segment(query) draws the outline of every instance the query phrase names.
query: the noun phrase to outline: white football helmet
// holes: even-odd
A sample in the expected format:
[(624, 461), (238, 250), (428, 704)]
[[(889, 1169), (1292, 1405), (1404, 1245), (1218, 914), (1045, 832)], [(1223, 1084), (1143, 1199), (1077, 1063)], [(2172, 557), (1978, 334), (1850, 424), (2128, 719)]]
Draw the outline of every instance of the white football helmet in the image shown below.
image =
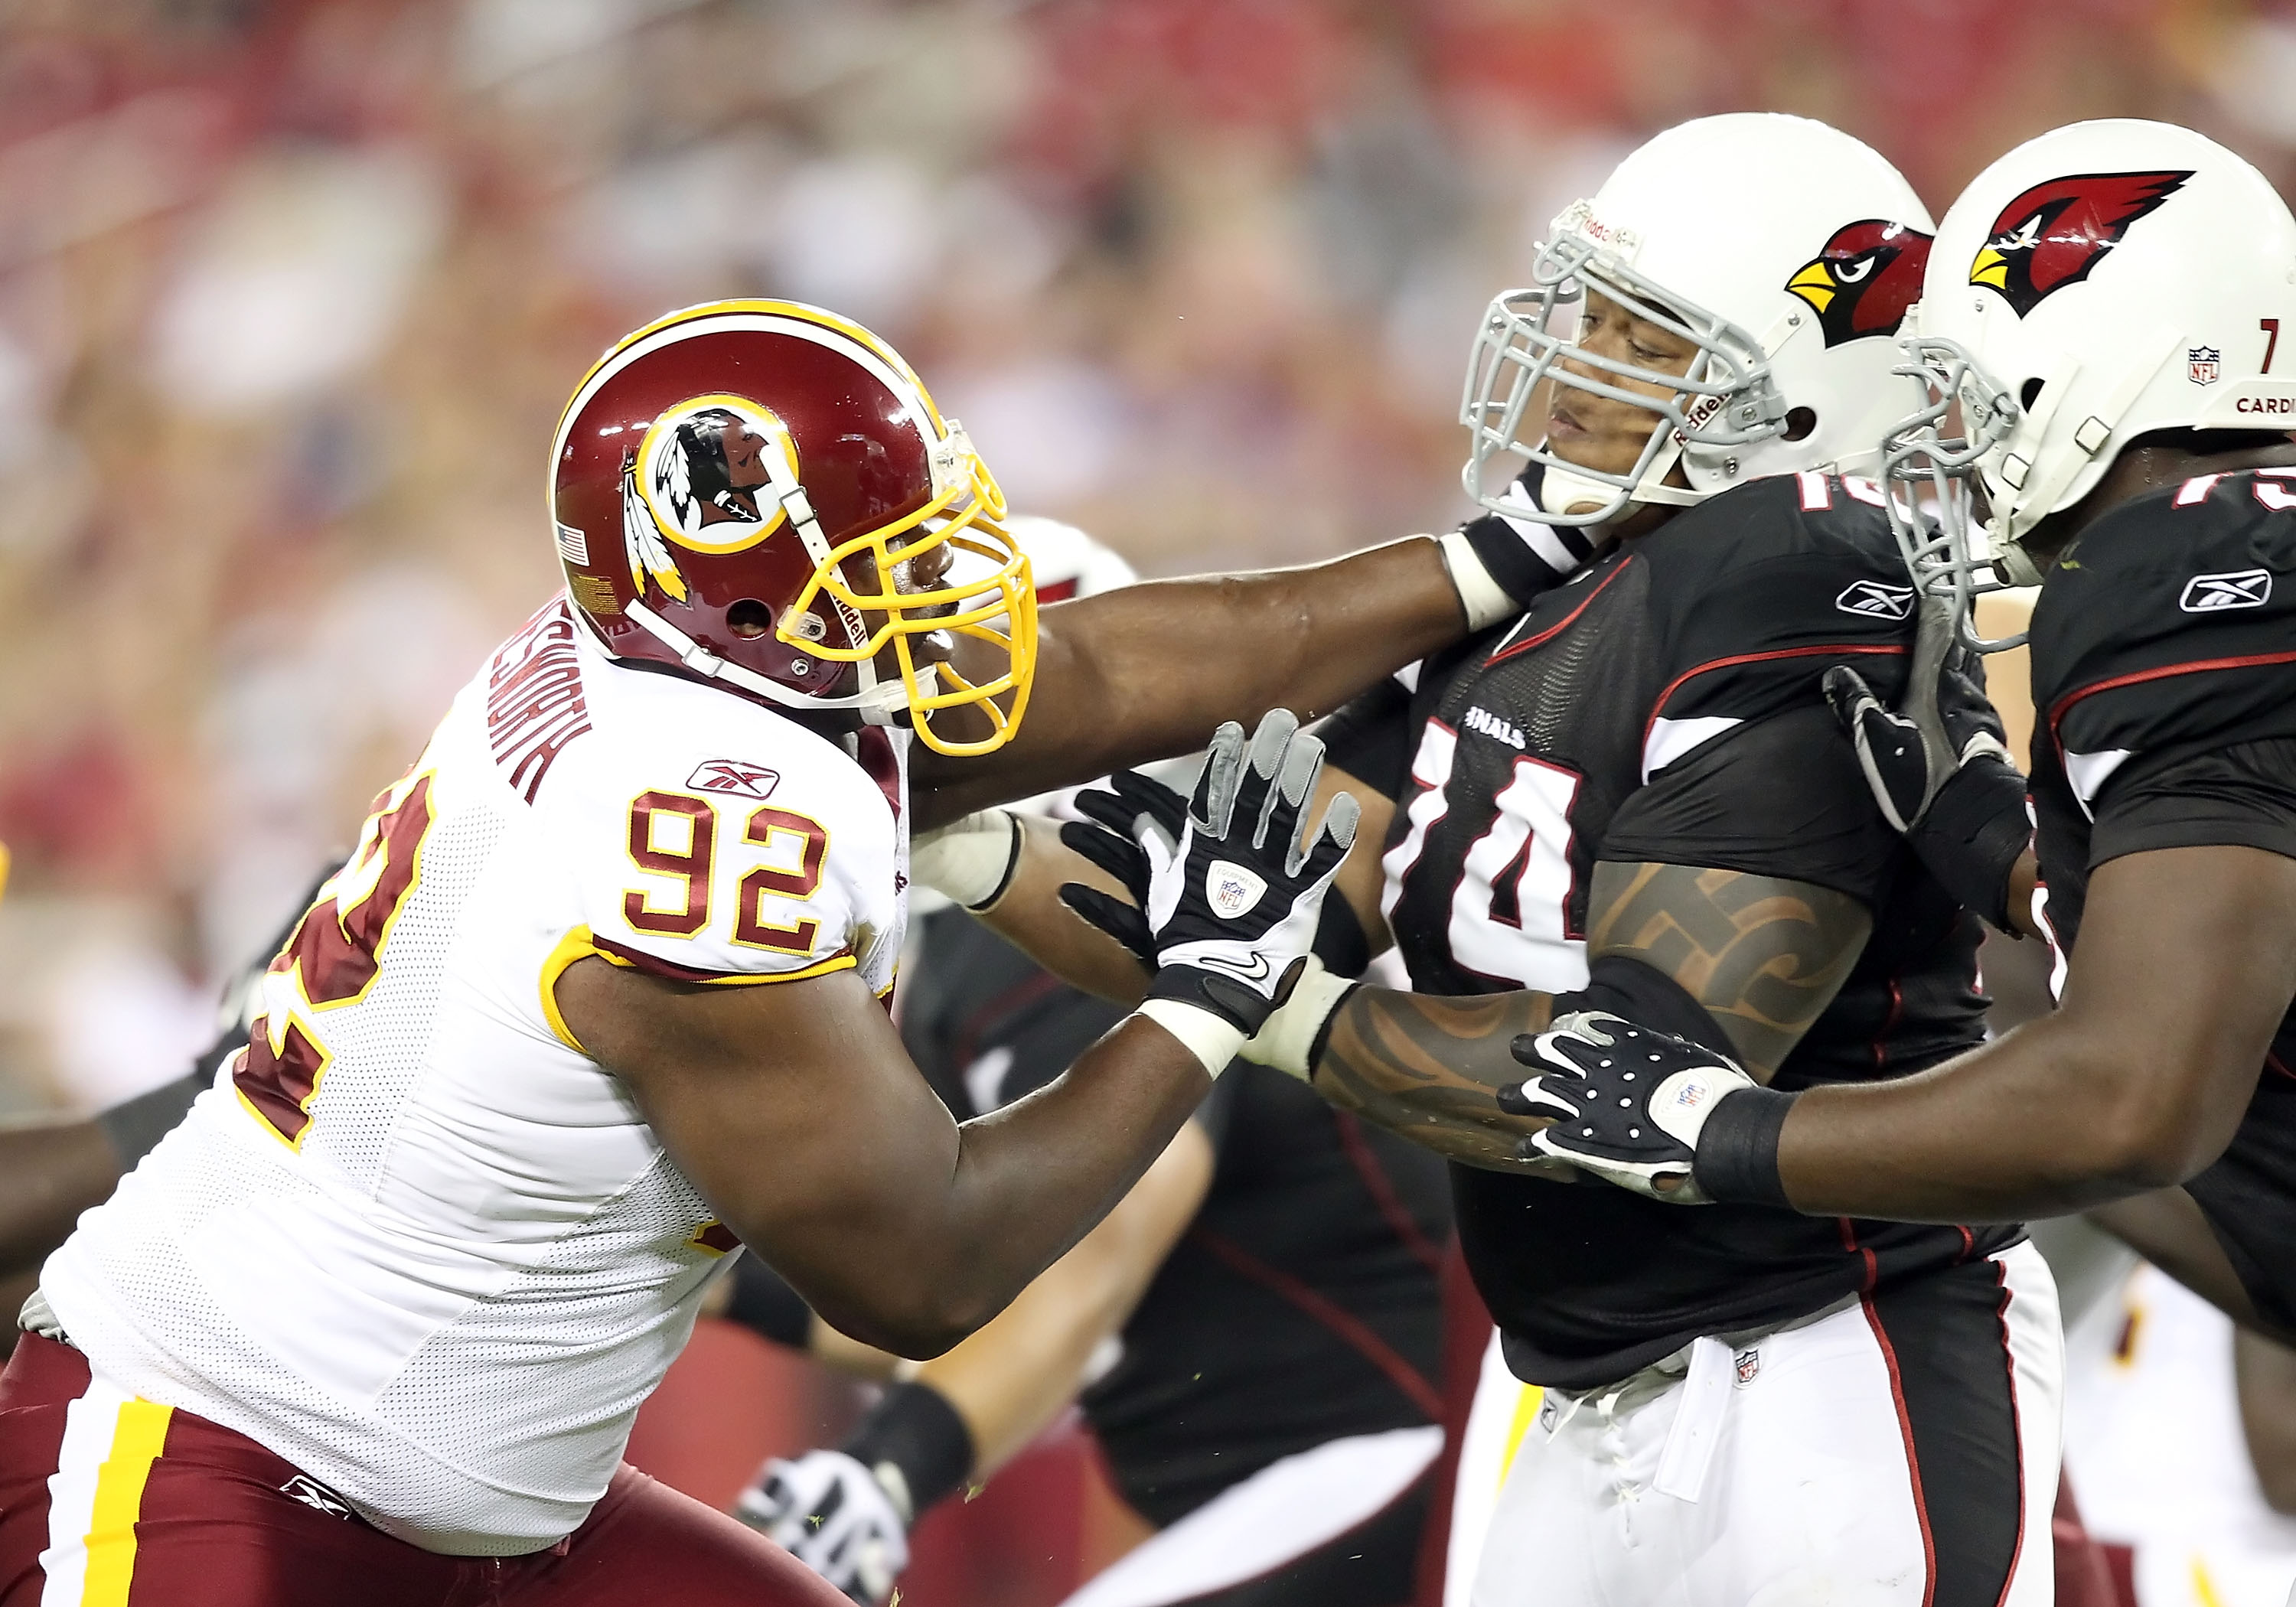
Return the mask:
[[(1633, 502), (1690, 505), (1749, 479), (1802, 471), (1871, 471), (1877, 434), (1916, 399), (1911, 380), (1895, 373), (1897, 327), (1919, 291), (1932, 222), (1918, 197), (1889, 161), (1855, 138), (1814, 120), (1779, 114), (1738, 113), (1695, 119), (1659, 135), (1627, 157), (1596, 193), (1560, 215), (1532, 263), (1530, 287), (1504, 292), (1492, 302), (1472, 354), (1461, 414), (1472, 439), (1464, 483), (1480, 504), (1501, 515), (1574, 526), (1603, 522)], [(1597, 472), (1559, 458), (1546, 445), (1544, 382), (1636, 405), (1658, 414), (1640, 461), (1625, 474)], [(1589, 288), (1699, 348), (1687, 373), (1679, 377), (1593, 354), (1576, 344), (1577, 317)], [(1541, 507), (1533, 509), (1514, 480), (1522, 460), (1543, 468)], [(1674, 393), (1663, 402), (1607, 382), (1610, 377), (1654, 383)], [(1688, 488), (1662, 484), (1678, 460)], [(1557, 512), (1593, 499), (1595, 512)]]
[[(1939, 528), (1925, 529), (1890, 498), (1908, 564), (1923, 592), (1953, 603), (1963, 639), (1988, 652), (2018, 644), (2022, 635), (1986, 642), (1974, 632), (1970, 604), (1980, 593), (2040, 581), (2039, 567), (2021, 544), (2042, 520), (2082, 500), (2123, 447), (2147, 432), (2178, 428), (2285, 432), (2296, 426), (2296, 352), (2276, 352), (2284, 319), (2296, 336), (2296, 218), (2261, 173), (2222, 145), (2181, 126), (2115, 119), (2063, 127), (2015, 148), (1978, 176), (1947, 212), (1930, 257), (1924, 290), (1903, 345), (1929, 390), (1928, 405), (1891, 430), (1883, 446), (1887, 475), (1899, 482), (1925, 482), (1937, 495)], [(1980, 528), (1970, 494), (1973, 478), (1988, 508)]]

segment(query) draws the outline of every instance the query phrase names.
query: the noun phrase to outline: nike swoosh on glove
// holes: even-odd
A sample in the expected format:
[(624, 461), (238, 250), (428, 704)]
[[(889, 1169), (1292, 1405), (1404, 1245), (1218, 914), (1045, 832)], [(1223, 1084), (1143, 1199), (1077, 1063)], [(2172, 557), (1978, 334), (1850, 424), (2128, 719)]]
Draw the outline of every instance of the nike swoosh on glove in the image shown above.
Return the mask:
[[(1729, 1060), (1686, 1040), (1640, 1028), (1610, 1013), (1582, 1012), (1558, 1017), (1548, 1030), (1513, 1046), (1516, 1058), (1539, 1073), (1523, 1084), (1501, 1090), (1496, 1103), (1510, 1114), (1554, 1117), (1554, 1124), (1526, 1141), (1538, 1151), (1637, 1193), (1680, 1205), (1710, 1202), (1693, 1176), (1700, 1133), (1715, 1108), (1731, 1093), (1759, 1086)], [(1665, 1178), (1679, 1180), (1668, 1189), (1659, 1186)]]
[(835, 1588), (863, 1607), (885, 1602), (909, 1559), (905, 1522), (889, 1495), (871, 1472), (850, 1455), (831, 1449), (815, 1449), (792, 1461), (777, 1459), (767, 1464), (759, 1480), (738, 1498), (734, 1515), (777, 1543)]
[(1985, 695), (1979, 656), (1952, 641), (1950, 611), (1927, 599), (1903, 711), (1889, 710), (1857, 671), (1844, 664), (1827, 668), (1821, 684), (1838, 721), (1852, 742), (1878, 808), (1948, 892), (1997, 928), (2015, 934), (2008, 908), (2011, 871), (2031, 840), (2026, 781), (2011, 762), (1997, 715)]
[(1359, 809), (1349, 795), (1334, 799), (1312, 832), (1304, 817), (1323, 766), (1323, 743), (1302, 732), (1288, 709), (1264, 715), (1247, 748), (1242, 728), (1232, 722), (1219, 728), (1176, 838), (1149, 794), (1136, 788), (1130, 796), (1143, 804), (1127, 825), (1146, 870), (1146, 895), (1136, 919), (1114, 917), (1106, 902), (1078, 901), (1062, 889), (1072, 908), (1122, 940), (1144, 941), (1158, 970), (1147, 998), (1172, 1000), (1210, 1013), (1250, 1037), (1287, 994), (1312, 946), (1323, 898), (1353, 841)]

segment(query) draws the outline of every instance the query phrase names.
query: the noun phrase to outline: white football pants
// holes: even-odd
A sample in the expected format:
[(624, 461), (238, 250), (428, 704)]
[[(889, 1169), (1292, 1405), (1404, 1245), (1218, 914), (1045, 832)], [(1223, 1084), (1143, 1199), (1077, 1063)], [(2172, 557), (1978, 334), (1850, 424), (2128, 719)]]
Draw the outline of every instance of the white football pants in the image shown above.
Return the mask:
[(1474, 1607), (2050, 1607), (2054, 1592), (2051, 1521), (2060, 1454), (2062, 1347), (2054, 1284), (2038, 1250), (2022, 1243), (1989, 1259), (1905, 1281), (1813, 1321), (1764, 1336), (1698, 1340), (1685, 1351), (1607, 1390), (1575, 1398), (1549, 1390), (1501, 1488), (1471, 1596)]

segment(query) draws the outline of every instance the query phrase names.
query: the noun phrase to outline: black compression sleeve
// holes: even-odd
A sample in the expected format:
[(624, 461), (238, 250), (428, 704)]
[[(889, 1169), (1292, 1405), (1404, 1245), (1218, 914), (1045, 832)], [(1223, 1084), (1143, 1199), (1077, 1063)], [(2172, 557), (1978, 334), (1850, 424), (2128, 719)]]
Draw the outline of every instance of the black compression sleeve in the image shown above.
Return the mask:
[(1591, 961), (1587, 986), (1571, 993), (1554, 996), (1554, 1015), (1580, 1011), (1607, 1011), (1641, 1026), (1685, 1038), (1718, 1054), (1734, 1056), (1736, 1052), (1720, 1025), (1678, 982), (1641, 961), (1627, 955), (1604, 955)]
[(2011, 872), (2033, 839), (2024, 777), (2005, 762), (1980, 757), (1959, 767), (1906, 836), (1907, 840), (1931, 874), (1955, 900), (1980, 916), (1998, 931), (2017, 937), (2008, 906)]
[(810, 1337), (812, 1313), (804, 1300), (752, 1250), (741, 1256), (733, 1271), (733, 1289), (726, 1316), (769, 1341), (791, 1349), (807, 1349)]
[(947, 1398), (929, 1384), (914, 1381), (891, 1387), (840, 1447), (890, 1487), (882, 1469), (888, 1464), (898, 1471), (902, 1488), (895, 1496), (906, 1497), (911, 1522), (942, 1498), (962, 1487), (971, 1476), (976, 1454), (971, 1431)]

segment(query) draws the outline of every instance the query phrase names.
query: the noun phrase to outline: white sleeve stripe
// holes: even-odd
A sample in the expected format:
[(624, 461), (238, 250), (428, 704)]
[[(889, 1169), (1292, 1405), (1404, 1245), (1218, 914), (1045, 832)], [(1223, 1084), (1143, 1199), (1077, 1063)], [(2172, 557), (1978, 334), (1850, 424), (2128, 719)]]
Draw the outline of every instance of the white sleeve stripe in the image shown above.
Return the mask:
[(1641, 775), (1644, 784), (1655, 775), (1704, 743), (1744, 721), (1735, 717), (1708, 716), (1679, 719), (1658, 718), (1652, 720), (1644, 745)]

